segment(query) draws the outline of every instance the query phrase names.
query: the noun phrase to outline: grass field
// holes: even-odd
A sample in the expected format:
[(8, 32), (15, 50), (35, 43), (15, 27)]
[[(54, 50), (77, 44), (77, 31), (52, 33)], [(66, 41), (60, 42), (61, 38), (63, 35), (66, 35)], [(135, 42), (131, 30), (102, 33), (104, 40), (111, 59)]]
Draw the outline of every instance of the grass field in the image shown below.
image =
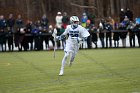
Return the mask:
[(21, 52), (12, 52), (0, 53), (0, 93), (140, 93), (140, 49), (138, 48), (120, 48), (118, 49), (100, 49), (94, 50), (96, 49), (88, 50), (80, 50), (77, 55), (74, 63), (71, 68), (70, 66), (69, 68), (68, 63), (65, 68), (65, 75), (63, 76), (58, 76), (61, 64), (61, 60), (63, 56), (63, 51), (57, 51), (56, 53), (56, 57), (54, 60), (53, 55), (53, 51), (43, 51)]

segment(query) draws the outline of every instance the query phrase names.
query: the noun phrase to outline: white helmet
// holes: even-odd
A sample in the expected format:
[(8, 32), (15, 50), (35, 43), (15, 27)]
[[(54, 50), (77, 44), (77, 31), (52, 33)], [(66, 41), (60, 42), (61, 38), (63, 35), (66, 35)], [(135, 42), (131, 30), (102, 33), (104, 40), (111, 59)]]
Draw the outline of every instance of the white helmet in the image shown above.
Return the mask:
[(79, 24), (79, 18), (77, 16), (73, 16), (71, 17), (70, 18), (70, 22), (73, 27), (73, 28), (77, 28)]

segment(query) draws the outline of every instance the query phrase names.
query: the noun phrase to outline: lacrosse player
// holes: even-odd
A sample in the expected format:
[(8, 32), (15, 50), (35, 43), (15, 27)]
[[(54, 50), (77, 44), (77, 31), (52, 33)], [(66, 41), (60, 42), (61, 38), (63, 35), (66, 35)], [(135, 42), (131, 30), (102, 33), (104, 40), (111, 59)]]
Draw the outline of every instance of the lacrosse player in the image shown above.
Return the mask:
[(59, 75), (62, 76), (64, 73), (64, 67), (67, 60), (68, 55), (70, 57), (70, 61), (69, 65), (71, 66), (74, 60), (75, 56), (77, 53), (79, 49), (79, 44), (81, 40), (82, 42), (82, 40), (87, 38), (90, 34), (89, 33), (85, 28), (80, 25), (79, 24), (79, 18), (76, 16), (72, 16), (71, 18), (70, 16), (70, 21), (71, 25), (68, 25), (63, 34), (57, 37), (58, 40), (63, 40), (61, 39), (65, 38), (66, 35), (68, 35), (68, 39), (66, 40), (66, 44), (64, 50), (65, 53), (63, 59), (62, 58), (62, 63)]

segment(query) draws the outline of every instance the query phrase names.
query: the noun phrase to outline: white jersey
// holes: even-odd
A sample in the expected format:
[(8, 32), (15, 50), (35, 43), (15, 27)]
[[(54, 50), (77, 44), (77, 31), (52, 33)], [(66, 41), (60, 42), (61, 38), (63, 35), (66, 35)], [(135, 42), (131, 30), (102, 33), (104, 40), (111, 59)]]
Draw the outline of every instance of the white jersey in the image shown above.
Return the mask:
[(56, 16), (56, 24), (57, 28), (61, 28), (62, 24), (62, 20), (63, 16)]
[[(78, 25), (78, 27), (74, 29), (70, 26), (72, 25), (68, 25), (67, 28), (66, 28), (64, 33), (63, 34), (63, 35), (67, 35), (68, 34), (69, 35), (68, 40), (69, 41), (73, 42), (74, 44), (73, 40), (74, 42), (74, 40), (77, 41), (77, 39), (87, 37), (90, 35), (89, 33), (85, 28), (80, 25)], [(76, 43), (77, 42), (75, 42), (75, 43)]]
[(83, 27), (80, 25), (78, 25), (78, 27), (74, 29), (73, 29), (71, 25), (68, 25), (67, 28), (66, 28), (64, 33), (63, 34), (63, 35), (67, 35), (68, 33), (69, 36), (66, 42), (66, 45), (64, 50), (67, 51), (73, 51), (77, 52), (79, 48), (79, 44), (78, 44), (80, 37), (81, 39), (89, 36), (90, 35), (88, 31)]

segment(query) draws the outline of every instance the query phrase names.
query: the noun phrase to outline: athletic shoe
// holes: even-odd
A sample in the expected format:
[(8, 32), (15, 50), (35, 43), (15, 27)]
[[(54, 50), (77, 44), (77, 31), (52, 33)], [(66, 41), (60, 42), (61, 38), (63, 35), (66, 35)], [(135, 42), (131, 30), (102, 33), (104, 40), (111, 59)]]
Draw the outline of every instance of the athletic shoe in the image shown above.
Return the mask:
[(64, 74), (63, 70), (60, 70), (59, 76), (62, 76)]

